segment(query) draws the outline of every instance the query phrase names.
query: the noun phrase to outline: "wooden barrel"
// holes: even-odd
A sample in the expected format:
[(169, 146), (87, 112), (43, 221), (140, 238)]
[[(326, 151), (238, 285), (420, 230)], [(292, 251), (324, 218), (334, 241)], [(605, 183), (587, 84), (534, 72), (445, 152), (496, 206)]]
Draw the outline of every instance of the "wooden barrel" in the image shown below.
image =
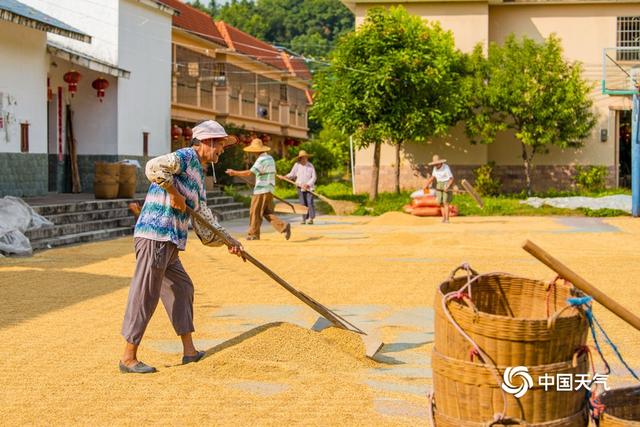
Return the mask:
[[(459, 360), (442, 355), (436, 347), (432, 354), (433, 379), (435, 403), (438, 412), (447, 418), (468, 422), (491, 422), (496, 414), (503, 414), (509, 418), (530, 424), (544, 423), (567, 418), (572, 418), (586, 409), (586, 389), (560, 391), (555, 388), (555, 383), (546, 389), (540, 384), (539, 379), (544, 376), (556, 378), (558, 374), (570, 375), (575, 378), (578, 374), (589, 375), (588, 354), (582, 354), (565, 362), (527, 367), (527, 373), (532, 381), (530, 388), (519, 398), (502, 390), (503, 375), (507, 367), (503, 366), (494, 367), (490, 365)], [(514, 376), (512, 381), (515, 387), (520, 387), (522, 376)], [(507, 403), (506, 414), (504, 407), (505, 396)], [(573, 425), (587, 426), (585, 422)]]

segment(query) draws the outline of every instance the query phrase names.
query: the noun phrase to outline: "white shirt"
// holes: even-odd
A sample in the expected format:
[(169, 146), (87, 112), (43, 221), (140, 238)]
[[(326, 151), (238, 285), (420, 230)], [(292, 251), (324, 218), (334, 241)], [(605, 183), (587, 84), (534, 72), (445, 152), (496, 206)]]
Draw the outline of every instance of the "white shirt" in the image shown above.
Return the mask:
[(440, 168), (434, 167), (432, 172), (432, 176), (434, 176), (437, 182), (447, 182), (451, 179), (453, 178), (452, 172), (447, 164), (443, 164)]
[(312, 164), (308, 160), (305, 166), (300, 163), (301, 162), (296, 162), (287, 177), (291, 179), (295, 178), (295, 182), (298, 187), (302, 188), (303, 185), (308, 185), (310, 190), (313, 191), (316, 180), (317, 179), (315, 170)]

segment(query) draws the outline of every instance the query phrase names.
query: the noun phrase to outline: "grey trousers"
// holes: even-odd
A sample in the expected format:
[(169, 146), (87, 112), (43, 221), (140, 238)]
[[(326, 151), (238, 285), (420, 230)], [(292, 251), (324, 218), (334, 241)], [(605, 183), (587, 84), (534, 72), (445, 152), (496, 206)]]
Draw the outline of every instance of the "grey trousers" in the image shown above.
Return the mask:
[(194, 331), (193, 318), (193, 306), (194, 292), (193, 283), (184, 269), (178, 257), (178, 250), (175, 244), (168, 242), (160, 242), (143, 238), (135, 238), (136, 265), (135, 272), (131, 282), (128, 299), (122, 329), (122, 334), (126, 341), (132, 344), (139, 345), (149, 322), (157, 306), (159, 300), (161, 299), (177, 335), (182, 335)]

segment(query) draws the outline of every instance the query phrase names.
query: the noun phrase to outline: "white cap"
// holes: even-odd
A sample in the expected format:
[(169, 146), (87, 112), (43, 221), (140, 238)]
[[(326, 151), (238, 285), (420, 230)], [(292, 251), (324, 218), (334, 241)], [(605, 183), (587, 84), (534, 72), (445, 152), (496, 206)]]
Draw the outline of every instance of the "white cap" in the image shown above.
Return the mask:
[(208, 120), (199, 124), (192, 129), (192, 137), (201, 141), (212, 138), (224, 138), (228, 136), (224, 128), (217, 122), (213, 120)]

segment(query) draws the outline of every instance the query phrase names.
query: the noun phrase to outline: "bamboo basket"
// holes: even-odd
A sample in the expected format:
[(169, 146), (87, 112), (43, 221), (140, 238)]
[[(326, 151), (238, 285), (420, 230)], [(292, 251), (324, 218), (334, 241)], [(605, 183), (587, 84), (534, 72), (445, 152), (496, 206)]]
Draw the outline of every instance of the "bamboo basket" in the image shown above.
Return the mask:
[(93, 185), (94, 189), (94, 192), (96, 199), (113, 199), (117, 198), (118, 194), (119, 185), (117, 182), (109, 183), (105, 182), (101, 182), (96, 180)]
[(119, 177), (120, 172), (120, 164), (116, 163), (100, 162), (95, 162), (94, 166), (95, 172), (95, 176), (105, 176), (103, 175)]
[[(539, 366), (569, 360), (577, 349), (585, 345), (588, 331), (588, 323), (581, 310), (569, 306), (565, 299), (573, 296), (574, 288), (563, 281), (558, 281), (550, 287), (545, 282), (498, 273), (480, 275), (470, 286), (470, 299), (452, 300), (447, 303), (447, 309), (455, 322), (476, 344), (485, 355), (492, 359), (483, 361), (505, 366)], [(460, 290), (467, 283), (468, 277), (454, 277), (455, 270), (450, 279), (440, 285), (435, 298), (435, 347), (445, 356), (462, 360), (473, 360), (472, 345), (446, 316), (443, 300), (446, 294)]]
[(135, 194), (136, 187), (137, 181), (137, 170), (136, 166), (132, 165), (123, 164), (119, 164), (119, 172), (118, 181), (119, 185), (117, 197), (122, 198), (133, 198)]
[[(436, 347), (432, 353), (433, 383), (437, 411), (446, 417), (463, 421), (486, 422), (493, 420), (495, 414), (503, 413), (506, 417), (523, 421), (527, 423), (542, 423), (574, 416), (576, 414), (585, 410), (586, 398), (586, 391), (583, 387), (578, 391), (559, 391), (552, 387), (547, 391), (538, 383), (539, 377), (547, 374), (554, 377), (558, 374), (588, 374), (588, 354), (582, 354), (566, 361), (552, 364), (528, 367), (528, 371), (533, 380), (533, 385), (520, 399), (501, 390), (502, 378), (506, 366), (497, 367), (455, 359), (442, 355)], [(504, 408), (505, 397), (507, 405), (506, 412)]]
[(94, 183), (109, 184), (118, 184), (118, 178), (113, 176), (107, 175), (96, 175), (94, 178)]
[[(520, 423), (498, 422), (491, 425), (496, 426), (521, 425), (529, 427), (586, 427), (588, 424), (588, 416), (586, 410), (583, 410), (569, 417), (559, 419), (541, 423)], [(487, 427), (487, 422), (477, 422), (463, 421), (443, 415), (434, 410), (434, 418), (432, 422), (436, 427)]]
[(604, 392), (600, 397), (600, 402), (605, 405), (604, 411), (599, 418), (599, 427), (640, 427), (640, 387), (628, 387), (609, 390)]

